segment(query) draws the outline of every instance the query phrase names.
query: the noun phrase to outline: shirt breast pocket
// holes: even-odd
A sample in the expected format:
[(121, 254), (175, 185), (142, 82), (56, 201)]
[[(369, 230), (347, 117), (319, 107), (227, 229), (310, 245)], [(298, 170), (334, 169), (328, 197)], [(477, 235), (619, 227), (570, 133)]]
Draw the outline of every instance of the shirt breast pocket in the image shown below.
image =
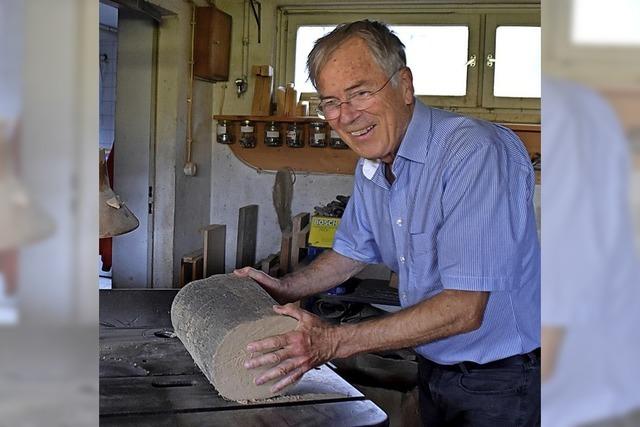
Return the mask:
[(431, 233), (409, 233), (409, 257), (410, 261), (409, 268), (410, 288), (420, 289), (422, 294), (432, 292), (440, 283), (439, 276), (436, 243), (435, 236)]
[(409, 259), (410, 257), (412, 267), (419, 270), (427, 268), (432, 268), (437, 265), (437, 253), (435, 236), (431, 233), (420, 232), (422, 233), (409, 233)]

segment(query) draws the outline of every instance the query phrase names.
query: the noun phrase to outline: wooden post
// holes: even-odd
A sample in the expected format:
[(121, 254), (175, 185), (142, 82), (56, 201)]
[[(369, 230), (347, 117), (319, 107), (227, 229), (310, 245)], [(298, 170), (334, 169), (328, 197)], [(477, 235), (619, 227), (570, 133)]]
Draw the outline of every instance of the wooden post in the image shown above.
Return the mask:
[(236, 257), (236, 268), (241, 268), (245, 266), (254, 266), (255, 260), (257, 233), (258, 205), (248, 205), (239, 209), (237, 242)]
[(292, 232), (285, 232), (282, 234), (281, 243), (280, 257), (279, 268), (279, 275), (281, 276), (286, 274), (290, 271), (290, 267), (292, 236)]
[(273, 277), (276, 277), (278, 273), (278, 269), (279, 257), (277, 254), (271, 254), (261, 262), (261, 270), (266, 273)]
[(225, 255), (226, 233), (226, 225), (218, 224), (213, 224), (203, 228), (203, 257), (204, 261), (203, 274), (203, 278), (205, 278), (215, 274), (221, 274), (225, 272)]
[(306, 248), (310, 227), (309, 220), (310, 222), (310, 213), (301, 213), (292, 218), (292, 239), (290, 267), (292, 271), (298, 265), (300, 257), (300, 249)]
[(203, 265), (203, 259), (202, 250), (197, 250), (183, 256), (181, 260), (181, 264), (179, 282), (179, 287), (181, 288), (190, 282), (195, 280), (202, 279)]
[(286, 232), (282, 234), (280, 257), (280, 266), (279, 271), (280, 275), (286, 274), (293, 270), (298, 265), (300, 257), (300, 250), (306, 248), (308, 236), (310, 228), (310, 213), (300, 213), (292, 218), (292, 230), (290, 233)]

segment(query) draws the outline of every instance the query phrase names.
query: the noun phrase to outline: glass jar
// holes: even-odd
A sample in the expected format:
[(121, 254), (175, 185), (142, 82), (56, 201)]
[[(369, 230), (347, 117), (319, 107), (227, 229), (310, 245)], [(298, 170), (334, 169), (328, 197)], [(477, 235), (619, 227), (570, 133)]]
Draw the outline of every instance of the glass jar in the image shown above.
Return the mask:
[(217, 142), (223, 144), (233, 144), (233, 139), (231, 131), (232, 127), (226, 120), (219, 120), (217, 126)]
[(332, 129), (330, 133), (331, 138), (330, 139), (330, 144), (331, 148), (341, 149), (345, 149), (349, 146), (341, 139), (339, 135), (336, 131)]
[(282, 141), (280, 135), (280, 131), (279, 127), (277, 123), (272, 120), (265, 128), (265, 137), (264, 139), (265, 145), (273, 147), (282, 146)]
[(300, 148), (304, 146), (302, 138), (301, 131), (296, 122), (293, 122), (288, 125), (286, 136), (286, 141), (288, 146), (292, 148)]
[(254, 148), (256, 145), (256, 138), (254, 128), (254, 124), (249, 120), (243, 120), (241, 124), (240, 131), (240, 137), (239, 141), (240, 145), (244, 148)]
[(314, 147), (326, 147), (326, 139), (325, 124), (322, 122), (313, 122), (309, 124), (308, 141), (309, 146)]

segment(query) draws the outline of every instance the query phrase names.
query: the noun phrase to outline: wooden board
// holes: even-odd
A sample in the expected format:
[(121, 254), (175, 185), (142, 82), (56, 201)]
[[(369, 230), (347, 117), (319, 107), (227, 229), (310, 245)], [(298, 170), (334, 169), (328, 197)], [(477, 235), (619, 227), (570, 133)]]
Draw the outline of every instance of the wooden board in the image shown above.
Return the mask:
[(257, 227), (258, 213), (258, 205), (248, 205), (239, 209), (236, 260), (236, 268), (241, 268), (245, 266), (254, 266), (256, 254)]
[(252, 115), (265, 116), (269, 116), (271, 107), (272, 84), (273, 68), (268, 65), (254, 65), (252, 68), (252, 73), (254, 80), (254, 93), (252, 103)]
[(203, 228), (203, 258), (204, 262), (203, 273), (203, 278), (206, 278), (214, 274), (221, 274), (225, 272), (225, 257), (226, 235), (226, 226), (221, 224), (213, 224)]

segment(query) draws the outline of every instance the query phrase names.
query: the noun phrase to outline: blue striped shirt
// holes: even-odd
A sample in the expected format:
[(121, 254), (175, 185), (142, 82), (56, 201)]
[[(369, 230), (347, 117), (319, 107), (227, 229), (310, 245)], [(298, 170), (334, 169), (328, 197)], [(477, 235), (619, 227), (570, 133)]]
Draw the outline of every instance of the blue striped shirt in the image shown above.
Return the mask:
[(386, 181), (383, 163), (361, 159), (356, 168), (353, 192), (336, 235), (333, 249), (344, 256), (368, 263), (383, 263), (399, 275), (399, 291), (401, 306), (408, 307), (434, 296), (444, 289), (490, 292), (482, 324), (479, 329), (421, 345), (415, 349), (426, 358), (441, 364), (450, 364), (466, 361), (483, 363), (530, 351), (540, 345), (540, 250), (535, 223), (533, 200), (535, 177), (527, 152), (522, 143), (509, 129), (487, 122), (428, 107), (416, 100), (413, 116), (391, 167), (396, 178), (392, 186)]

